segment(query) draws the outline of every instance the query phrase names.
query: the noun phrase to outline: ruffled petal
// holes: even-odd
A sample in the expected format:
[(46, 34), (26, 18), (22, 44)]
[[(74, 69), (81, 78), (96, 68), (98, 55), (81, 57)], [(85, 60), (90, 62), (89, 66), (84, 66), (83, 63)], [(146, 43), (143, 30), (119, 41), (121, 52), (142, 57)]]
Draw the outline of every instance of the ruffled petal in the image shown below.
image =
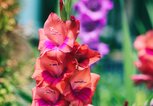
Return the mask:
[(69, 106), (69, 102), (65, 100), (60, 100), (59, 102), (54, 105), (55, 106)]
[(50, 102), (54, 103), (58, 100), (59, 96), (60, 95), (58, 91), (55, 90), (48, 87), (44, 88), (37, 88), (37, 91), (38, 95), (44, 99), (48, 100), (46, 101), (52, 101)]
[(37, 87), (38, 86), (40, 86), (41, 85), (43, 81), (43, 76), (42, 78), (41, 73), (45, 70), (44, 67), (40, 64), (40, 60), (39, 57), (36, 61), (35, 68), (35, 70), (32, 76), (32, 78), (36, 80)]
[(88, 67), (99, 60), (100, 60), (101, 56), (99, 52), (95, 51), (96, 50), (89, 49), (87, 45), (80, 45), (77, 43), (75, 43), (74, 47), (72, 52), (77, 61), (78, 66), (76, 67), (80, 70), (82, 70)]
[(49, 39), (45, 36), (44, 31), (43, 29), (39, 29), (39, 41), (38, 50), (42, 50), (40, 51), (44, 50), (44, 44), (46, 40), (47, 40)]
[(97, 85), (99, 80), (100, 80), (100, 76), (98, 74), (92, 73), (91, 74), (91, 86), (92, 92), (95, 92), (96, 88)]
[(39, 57), (36, 61), (35, 68), (35, 70), (32, 76), (32, 78), (34, 78), (40, 74), (44, 69), (45, 68), (40, 65), (40, 60)]
[(148, 75), (142, 74), (138, 74), (140, 75), (135, 75), (132, 77), (132, 81), (133, 80), (135, 84), (139, 84), (146, 83), (148, 87), (148, 88), (152, 88), (153, 86), (153, 77)]
[(90, 70), (88, 67), (87, 69), (80, 71), (76, 71), (76, 73), (71, 77), (70, 82), (73, 90), (77, 89), (81, 89), (89, 85), (90, 83), (91, 78), (90, 74)]
[(83, 102), (82, 102), (79, 100), (74, 100), (76, 101), (72, 101), (69, 106), (84, 106)]
[[(59, 50), (59, 48), (55, 48), (51, 50), (47, 52), (46, 51), (46, 55), (51, 59), (56, 60), (60, 63), (64, 63), (63, 62), (65, 58), (66, 53), (65, 55), (65, 53)], [(45, 55), (45, 54), (44, 53), (44, 55)]]
[(71, 16), (71, 20), (66, 21), (66, 26), (68, 30), (67, 37), (68, 39), (66, 44), (70, 46), (71, 47), (73, 47), (75, 41), (79, 33), (80, 28), (80, 24), (79, 20), (76, 20), (74, 16)]
[(153, 51), (153, 43), (152, 45), (153, 39), (153, 30), (151, 30), (147, 32), (146, 35), (146, 44), (147, 48), (152, 49)]
[(51, 13), (46, 21), (44, 25), (44, 31), (46, 36), (52, 41), (58, 45), (61, 45), (63, 42), (65, 38), (67, 31), (66, 26), (65, 28), (65, 24), (56, 14), (52, 13)]
[(53, 58), (51, 58), (46, 55), (44, 55), (44, 56), (40, 58), (41, 63), (45, 68), (48, 72), (51, 72), (49, 73), (53, 76), (57, 76), (57, 77), (61, 75), (63, 71), (64, 67), (65, 66), (61, 63), (60, 63)]
[(138, 36), (135, 41), (134, 43), (134, 47), (138, 50), (141, 50), (145, 48), (145, 36)]

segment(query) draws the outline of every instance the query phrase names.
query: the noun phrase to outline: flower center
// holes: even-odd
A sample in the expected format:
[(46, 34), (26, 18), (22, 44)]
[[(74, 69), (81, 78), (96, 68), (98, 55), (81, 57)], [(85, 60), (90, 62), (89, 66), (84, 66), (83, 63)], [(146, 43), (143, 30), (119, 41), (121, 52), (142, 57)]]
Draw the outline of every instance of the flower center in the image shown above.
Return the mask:
[(93, 0), (89, 1), (91, 2), (87, 2), (85, 3), (88, 8), (92, 11), (95, 12), (99, 10), (100, 10), (101, 6), (99, 2), (98, 1), (98, 0), (97, 1)]
[(98, 21), (86, 20), (88, 21), (84, 21), (82, 25), (84, 29), (86, 32), (90, 32), (94, 30), (98, 27), (100, 22)]
[(153, 49), (147, 48), (146, 47), (146, 52), (151, 55), (153, 55)]
[(87, 101), (90, 99), (91, 95), (91, 89), (89, 88), (84, 88), (80, 90), (73, 90), (73, 95), (78, 99), (85, 103), (85, 102), (89, 102)]
[(80, 57), (78, 57), (78, 63), (82, 63), (86, 58), (82, 56)]
[(52, 106), (53, 104), (53, 103), (47, 100), (41, 99), (39, 99), (38, 102), (40, 106), (44, 106), (45, 104), (45, 106), (50, 105)]

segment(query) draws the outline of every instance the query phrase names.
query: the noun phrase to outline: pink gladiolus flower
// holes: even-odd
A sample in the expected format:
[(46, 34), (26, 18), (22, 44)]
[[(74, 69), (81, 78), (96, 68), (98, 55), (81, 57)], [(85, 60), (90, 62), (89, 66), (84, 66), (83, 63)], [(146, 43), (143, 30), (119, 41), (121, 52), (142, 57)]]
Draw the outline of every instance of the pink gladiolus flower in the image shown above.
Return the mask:
[(38, 49), (41, 51), (41, 55), (44, 55), (47, 51), (48, 53), (46, 54), (57, 59), (61, 62), (64, 57), (65, 54), (63, 53), (67, 53), (70, 52), (73, 47), (73, 45), (76, 39), (79, 32), (79, 25), (80, 25), (78, 20), (74, 20), (74, 19), (69, 21), (63, 22), (56, 14), (52, 13), (51, 13), (48, 18), (44, 25), (44, 28), (39, 30), (39, 36), (40, 40)]
[(45, 23), (44, 28), (39, 30), (39, 39), (40, 37), (39, 45), (38, 49), (40, 50), (40, 56), (36, 61), (35, 67), (35, 71), (32, 77), (32, 78), (36, 80), (36, 86), (33, 90), (33, 99), (32, 106), (91, 106), (92, 101), (92, 97), (95, 91), (100, 76), (96, 74), (90, 73), (90, 66), (100, 59), (100, 53), (97, 52), (93, 50), (89, 49), (87, 45), (80, 45), (76, 42), (76, 38), (78, 34), (79, 30), (79, 21), (74, 18), (76, 17), (72, 16), (71, 17), (69, 21), (68, 19), (65, 23), (60, 19), (59, 19), (57, 15), (53, 13), (52, 12)]
[(88, 67), (100, 59), (101, 57), (100, 53), (96, 51), (89, 49), (87, 45), (80, 45), (77, 43), (75, 43), (72, 51), (72, 55), (73, 55), (75, 59), (77, 64), (77, 68), (80, 70), (81, 70)]
[(148, 31), (145, 35), (141, 35), (137, 37), (136, 41), (134, 42), (134, 46), (138, 51), (143, 49), (148, 48), (153, 49), (153, 44), (152, 46), (153, 38), (153, 30)]
[(93, 95), (98, 81), (100, 77), (100, 76), (96, 74), (90, 73), (90, 69), (88, 67), (87, 69), (80, 71), (76, 71), (72, 77), (70, 79), (68, 83), (67, 81), (64, 88), (63, 86), (63, 92), (62, 92), (65, 97), (65, 99), (73, 104), (72, 106), (84, 106), (91, 103), (91, 100)]
[(150, 90), (153, 86), (153, 77), (152, 77), (148, 75), (142, 74), (138, 74), (140, 75), (135, 75), (131, 78), (134, 80), (135, 84), (137, 84), (146, 83), (148, 88), (150, 88)]
[(75, 70), (75, 62), (72, 62), (74, 61), (70, 59), (72, 57), (68, 56), (66, 57), (69, 58), (69, 60), (67, 61), (65, 60), (64, 64), (61, 64), (54, 60), (49, 59), (49, 56), (48, 58), (45, 54), (44, 56), (39, 58), (38, 60), (37, 58), (35, 69), (36, 70), (33, 75), (32, 77), (36, 80), (37, 84), (37, 85), (46, 84), (46, 83), (51, 86), (54, 86), (62, 80), (65, 80), (71, 76)]
[(68, 102), (62, 97), (58, 91), (49, 87), (45, 87), (41, 88), (37, 87), (35, 89), (34, 87), (32, 91), (33, 93), (33, 101), (32, 106), (68, 106)]
[(137, 37), (136, 41), (134, 43), (134, 47), (137, 49), (138, 53), (138, 61), (136, 62), (135, 63), (136, 66), (142, 74), (133, 76), (133, 78), (132, 78), (136, 84), (139, 84), (143, 82), (147, 84), (148, 86), (148, 88), (153, 88), (153, 44), (152, 46), (153, 38), (153, 31), (148, 31), (145, 35), (141, 35)]

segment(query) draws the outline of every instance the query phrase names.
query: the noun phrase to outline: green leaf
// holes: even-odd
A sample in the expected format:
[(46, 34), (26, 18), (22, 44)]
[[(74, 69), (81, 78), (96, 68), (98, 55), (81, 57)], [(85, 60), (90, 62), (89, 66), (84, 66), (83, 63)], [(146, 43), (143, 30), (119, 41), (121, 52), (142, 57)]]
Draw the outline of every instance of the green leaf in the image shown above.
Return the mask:
[(146, 4), (146, 8), (151, 22), (152, 26), (153, 29), (153, 13), (152, 15), (153, 7), (153, 3), (151, 2), (150, 2)]
[(56, 12), (58, 15), (59, 17), (60, 15), (60, 4), (59, 6), (60, 0), (57, 0), (57, 5)]
[(67, 19), (71, 18), (70, 17), (71, 12), (72, 8), (72, 0), (66, 0), (65, 3), (65, 7), (67, 14)]
[(124, 6), (124, 2), (125, 1), (121, 0), (120, 1), (122, 12), (122, 23), (123, 39), (123, 56), (124, 60), (123, 58), (124, 66), (124, 84), (126, 91), (126, 95), (127, 99), (131, 104), (129, 105), (133, 105), (132, 104), (133, 101), (129, 101), (130, 100), (134, 100), (135, 98), (135, 91), (132, 80), (131, 81), (131, 77), (135, 72), (136, 70), (134, 64), (134, 58), (131, 39), (130, 36), (130, 32), (128, 23), (126, 13)]
[(68, 19), (67, 16), (67, 14), (65, 6), (64, 5), (62, 11), (60, 11), (60, 15), (62, 20), (65, 21)]
[(22, 98), (26, 101), (30, 103), (32, 102), (32, 98), (31, 95), (27, 94), (25, 91), (18, 89), (17, 89), (16, 93)]

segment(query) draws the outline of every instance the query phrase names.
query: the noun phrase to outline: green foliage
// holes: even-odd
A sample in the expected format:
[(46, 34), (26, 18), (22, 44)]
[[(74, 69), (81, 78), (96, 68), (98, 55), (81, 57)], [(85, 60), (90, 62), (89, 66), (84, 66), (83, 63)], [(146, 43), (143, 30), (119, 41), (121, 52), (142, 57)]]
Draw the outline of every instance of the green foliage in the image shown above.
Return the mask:
[(0, 9), (0, 21), (1, 19), (0, 24), (0, 35), (1, 35), (6, 32), (9, 31), (13, 30), (15, 25), (16, 25), (15, 18), (16, 15), (18, 11), (18, 0), (1, 0), (0, 3), (1, 4)]
[[(31, 95), (29, 96), (25, 90), (24, 88), (22, 91), (17, 89), (18, 86), (21, 90), (24, 83), (25, 83), (29, 82), (24, 80), (27, 78), (28, 71), (26, 69), (26, 73), (22, 74), (22, 70), (23, 71), (25, 67), (25, 62), (23, 62), (23, 58), (26, 62), (25, 56), (26, 56), (28, 52), (24, 53), (23, 53), (25, 49), (30, 51), (28, 47), (29, 47), (25, 39), (18, 34), (22, 33), (18, 30), (22, 30), (18, 28), (17, 27), (16, 19), (15, 18), (18, 11), (18, 0), (0, 0), (0, 45), (0, 106), (25, 106), (23, 105), (27, 106), (27, 104), (31, 103)], [(23, 101), (21, 101), (21, 98), (23, 98)]]
[[(115, 67), (111, 66), (111, 72), (106, 72), (109, 70), (105, 70), (101, 67), (106, 67), (101, 64), (106, 63), (105, 58), (100, 62), (98, 66), (96, 65), (94, 69), (96, 70), (93, 70), (101, 75), (101, 79), (97, 88), (96, 92), (94, 96), (93, 101), (94, 106), (123, 106), (125, 101), (128, 101), (129, 106), (142, 106), (147, 105), (145, 106), (150, 106), (150, 103), (153, 98), (153, 94), (152, 90), (148, 90), (145, 85), (143, 85), (136, 87), (133, 83), (130, 77), (136, 73), (136, 70), (134, 66), (134, 62), (136, 58), (134, 53), (133, 44), (133, 35), (134, 29), (131, 29), (130, 23), (131, 19), (129, 22), (128, 15), (128, 14), (125, 7), (127, 4), (122, 0), (119, 1), (121, 7), (116, 7), (118, 8), (122, 8), (117, 12), (121, 12), (121, 22), (118, 26), (122, 25), (121, 26), (121, 29), (120, 29), (122, 33), (120, 37), (121, 38), (122, 38), (122, 44), (123, 62), (124, 68), (123, 74), (116, 71), (120, 71), (121, 70), (116, 70)], [(145, 22), (144, 22), (138, 18), (134, 20), (135, 25), (136, 23), (136, 29), (139, 31), (137, 32), (142, 34), (145, 33), (148, 29), (146, 26)], [(148, 4), (146, 5), (149, 16), (150, 22), (153, 23), (151, 22), (152, 18), (152, 13), (153, 3), (149, 2), (150, 3), (146, 2)], [(112, 18), (114, 19), (114, 17), (116, 18), (117, 16), (113, 16)], [(115, 26), (111, 26), (116, 28), (116, 23)], [(114, 35), (115, 35), (116, 38), (116, 32)], [(102, 65), (100, 68), (99, 65)], [(118, 1), (114, 2), (117, 3), (117, 2)], [(132, 28), (134, 28), (133, 25)], [(146, 17), (148, 16), (143, 16)]]
[[(72, 0), (63, 0), (63, 7), (61, 11), (60, 10), (60, 15), (62, 19), (62, 20), (66, 21), (66, 20), (70, 19), (71, 12), (72, 8)], [(58, 10), (59, 12), (59, 9)]]
[(152, 12), (153, 8), (153, 2), (150, 1), (146, 3), (146, 7), (149, 17), (152, 27), (153, 29), (153, 16)]
[[(134, 64), (133, 52), (131, 39), (129, 27), (127, 20), (126, 12), (124, 6), (124, 2), (123, 0), (119, 0), (122, 2), (120, 2), (122, 11), (121, 10), (122, 18), (122, 24), (123, 40), (122, 44), (123, 48), (123, 56), (124, 72), (124, 84), (126, 91), (126, 95), (127, 99), (130, 103), (130, 105), (132, 105), (134, 98), (135, 100), (135, 90), (132, 82), (131, 77), (135, 72), (135, 70), (136, 70), (134, 65), (133, 62)], [(133, 98), (131, 99), (132, 101), (129, 101), (130, 98)]]
[[(9, 31), (12, 31), (14, 29), (15, 23), (15, 18), (14, 20), (16, 13), (16, 9), (18, 8), (17, 3), (18, 5), (17, 1), (3, 0), (1, 0), (0, 3), (1, 4), (0, 9), (0, 41), (0, 73), (0, 105), (6, 105), (8, 106), (16, 104), (15, 97), (13, 95), (14, 89), (12, 89), (13, 87), (12, 83), (8, 80), (13, 77), (8, 77), (11, 73), (12, 70), (7, 64), (10, 57), (9, 55), (13, 44), (10, 42), (9, 41), (11, 37), (8, 36), (9, 33), (10, 35)], [(15, 79), (14, 82), (16, 82)], [(12, 78), (11, 80), (13, 80)]]
[(18, 89), (17, 91), (16, 89), (16, 93), (23, 99), (27, 102), (30, 103), (32, 102), (32, 99), (31, 95), (27, 94), (28, 93), (20, 89)]

